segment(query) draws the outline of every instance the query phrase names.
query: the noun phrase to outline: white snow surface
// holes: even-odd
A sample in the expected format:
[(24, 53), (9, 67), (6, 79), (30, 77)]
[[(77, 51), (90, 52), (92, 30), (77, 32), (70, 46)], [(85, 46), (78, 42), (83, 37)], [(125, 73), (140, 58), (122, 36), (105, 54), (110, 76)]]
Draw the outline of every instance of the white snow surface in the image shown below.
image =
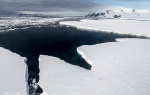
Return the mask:
[(110, 31), (115, 32), (128, 33), (143, 34), (150, 35), (150, 30), (149, 26), (150, 28), (149, 24), (150, 26), (150, 21), (146, 21), (134, 20), (116, 19), (105, 19), (93, 20), (89, 20), (86, 19), (82, 20), (80, 22), (78, 21), (73, 21), (59, 22), (64, 25), (69, 25), (73, 26), (80, 27), (88, 29), (95, 29), (103, 31)]
[[(93, 64), (91, 65), (93, 66), (91, 70), (87, 70), (80, 67), (69, 64), (57, 58), (48, 56), (40, 55), (40, 79), (39, 84), (48, 95), (150, 95), (150, 62), (150, 40), (138, 39), (119, 39), (120, 42), (113, 42), (100, 44), (89, 46), (82, 46), (77, 49), (83, 52), (87, 59), (91, 60)], [(25, 80), (26, 64), (23, 62), (25, 58), (21, 57), (16, 54), (12, 53), (6, 49), (0, 48), (0, 59), (1, 57), (0, 65), (0, 75), (1, 73), (0, 82), (0, 95), (24, 95), (26, 92), (26, 84)], [(129, 33), (137, 33), (149, 35), (150, 30), (148, 26), (150, 25), (149, 21), (126, 20), (116, 19), (104, 19), (102, 20), (82, 20), (81, 22), (71, 21), (65, 22), (61, 22), (61, 24), (74, 25), (87, 28), (92, 28), (96, 29), (113, 31)], [(18, 94), (12, 94), (16, 92)]]
[(25, 81), (26, 65), (24, 62), (24, 59), (26, 58), (21, 57), (18, 55), (7, 50), (0, 47), (0, 95), (26, 95), (26, 83)]

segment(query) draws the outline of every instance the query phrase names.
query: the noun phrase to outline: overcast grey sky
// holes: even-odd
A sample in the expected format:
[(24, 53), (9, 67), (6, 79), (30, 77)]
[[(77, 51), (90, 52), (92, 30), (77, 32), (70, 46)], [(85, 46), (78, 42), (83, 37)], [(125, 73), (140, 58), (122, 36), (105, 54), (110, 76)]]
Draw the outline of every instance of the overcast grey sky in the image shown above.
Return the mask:
[(94, 8), (97, 7), (101, 6), (101, 5), (97, 3), (96, 4), (94, 0), (0, 0), (0, 13), (10, 13), (16, 11), (38, 11), (42, 12), (44, 11), (53, 12), (57, 11), (61, 12), (66, 11), (89, 11)]
[[(145, 9), (150, 9), (150, 1), (148, 0), (0, 0), (0, 14), (13, 14), (13, 12), (20, 11), (28, 11), (45, 12), (87, 12), (96, 11), (102, 9), (107, 5), (112, 6), (120, 6), (132, 8)], [(104, 4), (106, 5), (103, 5)]]

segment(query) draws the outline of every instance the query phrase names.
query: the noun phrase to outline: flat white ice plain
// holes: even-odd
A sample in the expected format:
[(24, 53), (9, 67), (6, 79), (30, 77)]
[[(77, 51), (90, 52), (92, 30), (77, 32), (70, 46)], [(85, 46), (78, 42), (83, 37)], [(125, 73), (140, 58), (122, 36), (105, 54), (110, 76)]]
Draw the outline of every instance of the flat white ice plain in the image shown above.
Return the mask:
[(26, 95), (26, 85), (25, 78), (26, 68), (26, 64), (24, 63), (24, 59), (26, 58), (21, 57), (18, 55), (7, 50), (0, 47), (0, 95)]
[(149, 27), (150, 23), (150, 20), (145, 21), (141, 19), (142, 20), (134, 20), (118, 19), (105, 19), (93, 20), (89, 20), (83, 19), (85, 20), (81, 20), (80, 22), (75, 21), (71, 21), (61, 22), (60, 23), (65, 25), (69, 25), (85, 28), (90, 28), (97, 29), (105, 31), (110, 31), (117, 32), (126, 33), (130, 33), (145, 34), (150, 35), (150, 27), (149, 29), (150, 25)]
[[(113, 42), (100, 44), (89, 46), (82, 46), (77, 49), (83, 52), (87, 59), (92, 60), (93, 64), (92, 70), (86, 70), (82, 68), (77, 66), (71, 65), (59, 59), (54, 57), (40, 55), (40, 60), (41, 58), (40, 65), (41, 70), (40, 75), (41, 78), (39, 84), (48, 95), (150, 95), (150, 57), (149, 59), (150, 53), (150, 40), (140, 39), (119, 39), (120, 42)], [(26, 87), (25, 76), (26, 66), (24, 63), (24, 58), (21, 57), (2, 48), (0, 48), (0, 59), (1, 57), (0, 66), (0, 75), (1, 73), (0, 82), (0, 95), (24, 95), (21, 93), (26, 93)], [(83, 20), (80, 22), (73, 21), (67, 22), (61, 22), (61, 24), (74, 25), (89, 28), (96, 28), (96, 29), (112, 31), (130, 33), (136, 33), (145, 34), (149, 35), (150, 30), (148, 26), (150, 25), (150, 21), (125, 20), (113, 19), (105, 19), (101, 20)], [(20, 93), (18, 94), (12, 94), (14, 93)]]

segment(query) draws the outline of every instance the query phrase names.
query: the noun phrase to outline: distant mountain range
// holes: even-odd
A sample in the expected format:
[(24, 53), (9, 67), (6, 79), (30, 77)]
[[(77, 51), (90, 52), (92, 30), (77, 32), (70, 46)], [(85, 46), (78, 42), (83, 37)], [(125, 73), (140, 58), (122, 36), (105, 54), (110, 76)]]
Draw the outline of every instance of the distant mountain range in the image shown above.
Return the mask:
[(29, 14), (31, 13), (18, 13), (17, 16), (26, 17), (39, 17), (48, 18), (46, 17), (55, 18), (61, 18), (63, 16), (56, 15), (46, 14), (34, 13)]
[[(91, 12), (84, 16), (86, 18), (90, 18), (94, 19), (97, 18), (95, 19), (104, 18), (112, 18), (110, 19), (117, 18), (134, 18), (141, 17), (147, 15), (150, 17), (150, 10), (139, 10), (127, 8), (121, 7), (114, 9), (108, 9), (101, 11)], [(37, 17), (50, 18), (48, 17), (53, 18), (58, 18), (67, 17), (64, 15), (52, 14), (44, 13), (46, 14), (40, 13), (23, 13), (21, 12), (17, 14), (17, 16), (22, 17)], [(83, 17), (83, 15), (79, 16), (72, 16), (68, 15), (68, 17)]]
[(124, 17), (135, 16), (133, 17), (137, 16), (148, 15), (150, 16), (150, 10), (138, 10), (126, 8), (119, 8), (116, 10), (106, 10), (98, 12), (91, 12), (84, 16), (87, 18), (117, 18)]

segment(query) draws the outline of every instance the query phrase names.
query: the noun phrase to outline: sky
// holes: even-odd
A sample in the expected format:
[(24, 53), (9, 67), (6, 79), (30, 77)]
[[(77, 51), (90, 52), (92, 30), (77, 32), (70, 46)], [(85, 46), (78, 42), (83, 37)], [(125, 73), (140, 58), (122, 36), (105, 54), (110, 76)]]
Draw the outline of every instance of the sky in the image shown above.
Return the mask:
[(100, 4), (96, 3), (92, 0), (0, 0), (0, 12), (3, 13), (1, 12), (6, 12), (6, 11), (11, 13), (13, 11), (42, 11), (42, 12), (46, 11), (55, 12), (60, 11), (58, 12), (69, 11), (84, 11), (92, 9), (97, 6), (100, 6)]
[(46, 12), (79, 12), (89, 12), (93, 10), (99, 10), (107, 6), (107, 5), (112, 6), (120, 6), (132, 8), (143, 9), (150, 9), (150, 0), (0, 0), (0, 14), (12, 14), (13, 12), (24, 11), (29, 11)]
[(96, 2), (108, 5), (113, 6), (121, 6), (129, 8), (142, 9), (149, 9), (150, 11), (150, 0), (95, 0), (95, 2)]

